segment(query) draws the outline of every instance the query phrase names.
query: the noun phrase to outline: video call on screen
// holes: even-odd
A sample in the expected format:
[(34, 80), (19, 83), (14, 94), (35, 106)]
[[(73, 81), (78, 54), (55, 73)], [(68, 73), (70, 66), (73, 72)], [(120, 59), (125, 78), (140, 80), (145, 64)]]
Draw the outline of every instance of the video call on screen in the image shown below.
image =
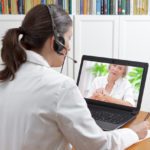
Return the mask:
[(78, 85), (83, 97), (99, 101), (102, 101), (107, 103), (111, 103), (133, 107), (136, 107), (139, 95), (139, 93), (141, 85), (142, 76), (143, 72), (143, 68), (139, 67), (122, 65), (118, 64), (113, 64), (90, 61), (84, 61), (83, 64), (80, 76), (79, 85)]

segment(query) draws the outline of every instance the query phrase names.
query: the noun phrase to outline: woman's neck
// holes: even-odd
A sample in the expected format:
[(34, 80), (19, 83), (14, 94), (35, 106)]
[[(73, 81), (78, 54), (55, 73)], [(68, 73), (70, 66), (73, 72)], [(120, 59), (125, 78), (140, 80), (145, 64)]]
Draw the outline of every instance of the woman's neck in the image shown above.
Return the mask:
[(116, 78), (113, 78), (113, 77), (109, 75), (107, 79), (108, 83), (108, 84), (113, 85), (115, 84)]
[(116, 80), (115, 79), (110, 77), (111, 76), (108, 76), (107, 81), (108, 81), (106, 85), (105, 90), (110, 94), (112, 90)]

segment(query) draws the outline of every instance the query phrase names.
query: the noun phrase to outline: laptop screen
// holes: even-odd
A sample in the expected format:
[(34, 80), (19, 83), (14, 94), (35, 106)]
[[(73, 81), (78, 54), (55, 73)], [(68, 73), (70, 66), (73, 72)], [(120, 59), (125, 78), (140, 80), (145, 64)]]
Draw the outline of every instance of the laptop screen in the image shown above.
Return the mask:
[(132, 107), (137, 107), (138, 101), (141, 100), (143, 94), (143, 90), (145, 81), (145, 68), (142, 63), (137, 62), (133, 62), (121, 60), (104, 58), (92, 57), (90, 57), (86, 56), (82, 58), (78, 80), (78, 85), (81, 92), (84, 98), (92, 100), (94, 100), (107, 103), (115, 104)]

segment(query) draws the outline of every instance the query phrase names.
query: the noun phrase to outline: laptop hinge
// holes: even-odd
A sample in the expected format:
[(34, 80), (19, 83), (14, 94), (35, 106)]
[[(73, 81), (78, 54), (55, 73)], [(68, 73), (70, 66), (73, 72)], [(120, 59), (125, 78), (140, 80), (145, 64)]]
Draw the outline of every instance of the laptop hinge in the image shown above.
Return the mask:
[(134, 115), (135, 115), (139, 112), (136, 110), (135, 110), (130, 113)]

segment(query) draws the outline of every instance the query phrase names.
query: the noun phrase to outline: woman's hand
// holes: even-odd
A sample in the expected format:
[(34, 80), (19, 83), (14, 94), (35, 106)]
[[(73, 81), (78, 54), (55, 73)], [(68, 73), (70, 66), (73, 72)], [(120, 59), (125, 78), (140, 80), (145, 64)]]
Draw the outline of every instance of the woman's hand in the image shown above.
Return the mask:
[(91, 97), (93, 99), (101, 101), (106, 101), (106, 94), (105, 89), (101, 88), (97, 89), (96, 89)]
[(136, 125), (129, 127), (135, 132), (136, 132), (140, 140), (141, 139), (142, 139), (146, 137), (148, 130), (149, 128), (150, 130), (150, 123), (148, 121), (144, 121)]

